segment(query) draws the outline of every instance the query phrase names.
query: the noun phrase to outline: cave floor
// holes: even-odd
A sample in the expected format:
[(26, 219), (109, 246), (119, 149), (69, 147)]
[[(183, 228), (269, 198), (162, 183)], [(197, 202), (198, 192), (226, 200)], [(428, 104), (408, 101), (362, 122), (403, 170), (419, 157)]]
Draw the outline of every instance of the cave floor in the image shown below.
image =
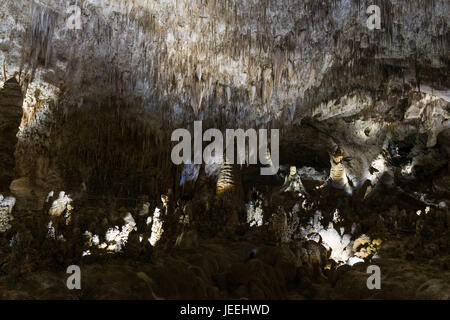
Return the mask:
[[(225, 299), (429, 299), (450, 299), (450, 254), (444, 253), (434, 254), (427, 252), (415, 255), (411, 251), (415, 236), (393, 235), (385, 240), (380, 250), (378, 259), (329, 269), (323, 266), (320, 257), (310, 253), (308, 257), (302, 256), (296, 244), (278, 245), (256, 241), (259, 231), (250, 235), (200, 240), (190, 248), (178, 248), (152, 253), (151, 257), (130, 256), (126, 253), (85, 256), (80, 264), (82, 272), (82, 290), (68, 290), (65, 283), (68, 276), (63, 268), (40, 266), (27, 271), (27, 258), (12, 274), (0, 275), (0, 299)], [(368, 278), (367, 267), (374, 263), (381, 268), (381, 290), (368, 290), (366, 283)]]

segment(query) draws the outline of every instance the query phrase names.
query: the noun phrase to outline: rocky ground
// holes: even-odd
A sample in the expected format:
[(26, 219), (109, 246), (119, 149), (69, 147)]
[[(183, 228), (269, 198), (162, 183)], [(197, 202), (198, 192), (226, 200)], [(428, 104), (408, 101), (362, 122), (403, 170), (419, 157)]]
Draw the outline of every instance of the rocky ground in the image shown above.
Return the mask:
[[(284, 205), (280, 207), (274, 199), (278, 212), (273, 215), (267, 214), (272, 206), (263, 206), (262, 225), (250, 227), (247, 221), (222, 216), (224, 212), (242, 214), (236, 206), (214, 195), (209, 200), (211, 207), (207, 208), (196, 195), (185, 203), (181, 201), (161, 215), (164, 230), (156, 246), (152, 247), (148, 241), (155, 231), (152, 224), (147, 225), (148, 217), (152, 217), (151, 207), (122, 208), (80, 207), (60, 195), (47, 212), (38, 212), (22, 215), (16, 214), (15, 220), (20, 222), (2, 236), (1, 269), (0, 283), (2, 298), (7, 299), (294, 299), (450, 299), (448, 208), (432, 208), (424, 206), (419, 216), (412, 204), (406, 208), (390, 207), (389, 201), (400, 203), (395, 195), (384, 197), (386, 212), (374, 212), (371, 206), (360, 207), (358, 212), (353, 211), (352, 197), (339, 190), (312, 190), (304, 198), (294, 191), (281, 192), (278, 185), (272, 196), (282, 198)], [(82, 273), (82, 290), (68, 290), (66, 268), (72, 264), (80, 265)], [(366, 283), (370, 274), (366, 272), (369, 265), (378, 265), (381, 271), (381, 289), (369, 290)], [(107, 237), (105, 230), (119, 224), (129, 227), (130, 233)], [(334, 207), (342, 214), (317, 215), (318, 209), (327, 213), (327, 198), (331, 193)], [(47, 221), (55, 221), (52, 234)], [(293, 210), (294, 205), (306, 202), (310, 203)], [(92, 231), (91, 235), (80, 233), (84, 229)], [(128, 212), (137, 219), (130, 222)], [(333, 227), (325, 227), (329, 222), (334, 223)], [(255, 218), (251, 211), (247, 218)], [(57, 201), (63, 203), (61, 207), (56, 206)], [(345, 243), (347, 233), (350, 241)], [(339, 234), (341, 226), (345, 231)]]

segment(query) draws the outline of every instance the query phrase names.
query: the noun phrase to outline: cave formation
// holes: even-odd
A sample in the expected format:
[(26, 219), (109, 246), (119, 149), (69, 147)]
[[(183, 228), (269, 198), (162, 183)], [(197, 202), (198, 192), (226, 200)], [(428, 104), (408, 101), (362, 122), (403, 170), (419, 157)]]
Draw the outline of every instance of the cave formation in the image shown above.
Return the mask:
[[(0, 11), (0, 299), (450, 299), (449, 213), (450, 199), (450, 61), (449, 2), (445, 0), (422, 1), (398, 0), (268, 0), (264, 1), (170, 0), (80, 0), (69, 10), (69, 0), (1, 0)], [(181, 128), (194, 132), (194, 121), (202, 121), (203, 129), (279, 129), (279, 169), (275, 175), (260, 175), (261, 164), (236, 164), (219, 157), (215, 163), (175, 165), (171, 158), (173, 130)], [(69, 290), (66, 284), (68, 266), (79, 266), (83, 277), (81, 290)], [(367, 8), (374, 4), (380, 8), (381, 28), (367, 28)], [(367, 287), (368, 267), (375, 265), (381, 270), (381, 290)]]

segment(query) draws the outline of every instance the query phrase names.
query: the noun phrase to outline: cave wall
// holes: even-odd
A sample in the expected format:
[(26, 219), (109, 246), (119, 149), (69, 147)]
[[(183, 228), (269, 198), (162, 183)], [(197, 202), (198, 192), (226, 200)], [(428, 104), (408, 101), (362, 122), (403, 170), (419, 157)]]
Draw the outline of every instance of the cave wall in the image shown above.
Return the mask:
[[(367, 176), (367, 169), (393, 135), (398, 141), (412, 134), (427, 134), (426, 147), (435, 147), (439, 133), (448, 129), (449, 48), (448, 1), (374, 1), (381, 9), (381, 30), (369, 30), (366, 25), (368, 1), (341, 0), (337, 1), (187, 1), (80, 1), (81, 17), (81, 30), (71, 29), (68, 23), (70, 16), (65, 2), (48, 0), (30, 1), (5, 0), (1, 3), (0, 64), (4, 66), (4, 79), (15, 77), (24, 91), (23, 115), (16, 154), (18, 177), (28, 177), (22, 184), (67, 185), (67, 172), (54, 164), (71, 158), (75, 164), (77, 158), (56, 150), (71, 143), (69, 139), (57, 145), (60, 136), (75, 134), (86, 124), (83, 120), (67, 125), (74, 113), (77, 120), (84, 111), (88, 120), (91, 108), (103, 108), (106, 115), (120, 110), (121, 118), (131, 119), (128, 128), (134, 126), (133, 114), (138, 113), (150, 129), (144, 129), (168, 143), (167, 135), (173, 128), (190, 126), (194, 119), (203, 119), (211, 128), (246, 127), (286, 128), (285, 147), (291, 140), (289, 132), (291, 124), (300, 146), (307, 146), (314, 151), (314, 138), (320, 132), (333, 137), (326, 142), (318, 161), (324, 166), (324, 156), (338, 144), (361, 160), (349, 169), (358, 184)], [(305, 125), (314, 129), (309, 136), (296, 129)], [(83, 158), (93, 157), (98, 150), (87, 149)], [(378, 123), (388, 120), (389, 130)], [(357, 119), (354, 125), (348, 126), (349, 119)], [(105, 133), (106, 140), (117, 133)], [(90, 171), (80, 165), (79, 172)]]
[(1, 90), (0, 88), (0, 114), (2, 115), (0, 119), (0, 191), (4, 192), (9, 190), (9, 186), (14, 177), (15, 165), (15, 158), (14, 154), (17, 141), (17, 137), (16, 137), (22, 116), (22, 106), (23, 98), (20, 86), (14, 78), (7, 80)]

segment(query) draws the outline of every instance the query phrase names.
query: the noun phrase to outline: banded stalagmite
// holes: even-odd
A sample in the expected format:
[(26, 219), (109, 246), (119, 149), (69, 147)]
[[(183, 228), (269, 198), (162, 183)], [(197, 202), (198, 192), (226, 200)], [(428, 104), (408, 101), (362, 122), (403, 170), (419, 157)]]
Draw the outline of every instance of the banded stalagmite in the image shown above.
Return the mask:
[(225, 160), (222, 164), (218, 179), (216, 186), (216, 194), (220, 195), (221, 194), (234, 190), (236, 186), (236, 179), (235, 174), (236, 176), (236, 171), (234, 167), (230, 162), (226, 161)]

